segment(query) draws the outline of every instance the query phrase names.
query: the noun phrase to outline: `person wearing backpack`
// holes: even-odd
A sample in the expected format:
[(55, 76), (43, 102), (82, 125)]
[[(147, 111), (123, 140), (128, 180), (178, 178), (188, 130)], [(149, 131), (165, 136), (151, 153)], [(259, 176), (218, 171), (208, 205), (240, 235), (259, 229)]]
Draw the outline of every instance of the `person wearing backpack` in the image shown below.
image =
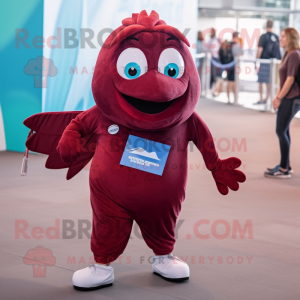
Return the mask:
[[(258, 45), (257, 58), (266, 59), (273, 59), (271, 58), (281, 59), (279, 40), (278, 36), (273, 32), (273, 21), (268, 19), (266, 26), (266, 30), (267, 32), (260, 37)], [(266, 63), (260, 63), (260, 67), (258, 73), (258, 77), (260, 96), (260, 101), (254, 104), (265, 104), (270, 94), (270, 64)], [(263, 86), (264, 82), (266, 85), (266, 90), (267, 90), (265, 99), (263, 99)]]
[(291, 139), (290, 138), (289, 128), (291, 120), (300, 109), (300, 85), (299, 87), (300, 79), (300, 51), (299, 34), (295, 28), (286, 28), (282, 30), (280, 38), (280, 46), (284, 48), (285, 52), (279, 69), (280, 85), (275, 98), (273, 101), (273, 108), (277, 110), (276, 131), (279, 140), (281, 156), (280, 164), (273, 168), (268, 168), (264, 175), (269, 178), (277, 178), (281, 179), (290, 178), (293, 171), (291, 167), (289, 156)]

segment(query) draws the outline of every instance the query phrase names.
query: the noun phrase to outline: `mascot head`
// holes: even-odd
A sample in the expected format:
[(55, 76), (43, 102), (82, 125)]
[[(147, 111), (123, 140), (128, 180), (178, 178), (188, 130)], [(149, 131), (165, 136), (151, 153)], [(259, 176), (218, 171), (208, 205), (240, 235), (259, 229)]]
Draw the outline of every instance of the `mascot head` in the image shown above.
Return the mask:
[(163, 20), (159, 20), (158, 14), (154, 11), (148, 16), (145, 10), (138, 14), (132, 14), (132, 18), (123, 19), (121, 26), (111, 33), (103, 45), (98, 57), (92, 82), (92, 89), (95, 101), (100, 110), (106, 117), (119, 124), (138, 130), (164, 130), (179, 125), (188, 119), (194, 110), (200, 95), (200, 80), (193, 59), (187, 47), (189, 43), (184, 35), (177, 29), (167, 25)]

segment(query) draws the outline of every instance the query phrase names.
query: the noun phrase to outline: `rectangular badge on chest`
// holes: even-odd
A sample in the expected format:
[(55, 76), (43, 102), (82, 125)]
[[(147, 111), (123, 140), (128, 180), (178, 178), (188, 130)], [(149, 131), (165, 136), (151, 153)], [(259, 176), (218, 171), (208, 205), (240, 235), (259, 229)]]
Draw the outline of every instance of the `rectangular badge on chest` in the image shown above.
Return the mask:
[(122, 165), (143, 171), (159, 175), (162, 176), (163, 172), (169, 153), (171, 146), (139, 137), (131, 135), (129, 135), (120, 163)]

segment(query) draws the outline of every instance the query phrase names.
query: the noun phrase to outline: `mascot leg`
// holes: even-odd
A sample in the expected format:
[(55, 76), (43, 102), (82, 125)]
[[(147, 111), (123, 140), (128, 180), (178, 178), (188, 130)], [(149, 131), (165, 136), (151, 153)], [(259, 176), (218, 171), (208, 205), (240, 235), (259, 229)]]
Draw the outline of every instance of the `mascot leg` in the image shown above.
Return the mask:
[(187, 264), (172, 254), (175, 242), (175, 232), (176, 220), (181, 208), (181, 203), (180, 199), (157, 199), (155, 201), (149, 199), (144, 201), (135, 220), (139, 226), (143, 237), (147, 245), (153, 250), (154, 254), (152, 261), (152, 267), (154, 274), (159, 276), (166, 280), (176, 282), (189, 279), (190, 272)]
[(84, 269), (75, 272), (73, 276), (73, 285), (75, 289), (82, 290), (92, 290), (101, 288), (111, 286), (114, 280), (114, 271), (112, 267), (107, 264), (117, 259), (123, 252), (126, 247), (129, 240), (133, 222), (133, 218), (127, 214), (125, 210), (106, 196), (99, 190), (91, 186), (91, 201), (93, 212), (93, 224), (91, 242), (91, 249), (94, 254), (94, 258), (96, 263)]

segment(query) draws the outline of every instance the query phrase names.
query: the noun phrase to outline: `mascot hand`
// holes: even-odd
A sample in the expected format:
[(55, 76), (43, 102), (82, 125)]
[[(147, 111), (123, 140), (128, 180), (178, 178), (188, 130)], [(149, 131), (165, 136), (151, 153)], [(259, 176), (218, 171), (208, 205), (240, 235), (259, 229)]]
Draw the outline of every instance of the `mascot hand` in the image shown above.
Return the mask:
[(64, 134), (60, 140), (57, 147), (57, 150), (60, 154), (62, 161), (66, 163), (70, 163), (75, 161), (78, 158), (82, 151), (82, 149), (80, 146), (80, 139), (77, 132), (68, 132), (68, 134)]
[(236, 191), (240, 188), (238, 182), (243, 182), (247, 179), (244, 173), (235, 169), (238, 168), (241, 164), (241, 160), (237, 159), (239, 158), (232, 157), (224, 160), (219, 160), (219, 161), (215, 169), (212, 170), (212, 174), (215, 181), (218, 189), (221, 194), (224, 195), (228, 194), (228, 186), (231, 190)]

